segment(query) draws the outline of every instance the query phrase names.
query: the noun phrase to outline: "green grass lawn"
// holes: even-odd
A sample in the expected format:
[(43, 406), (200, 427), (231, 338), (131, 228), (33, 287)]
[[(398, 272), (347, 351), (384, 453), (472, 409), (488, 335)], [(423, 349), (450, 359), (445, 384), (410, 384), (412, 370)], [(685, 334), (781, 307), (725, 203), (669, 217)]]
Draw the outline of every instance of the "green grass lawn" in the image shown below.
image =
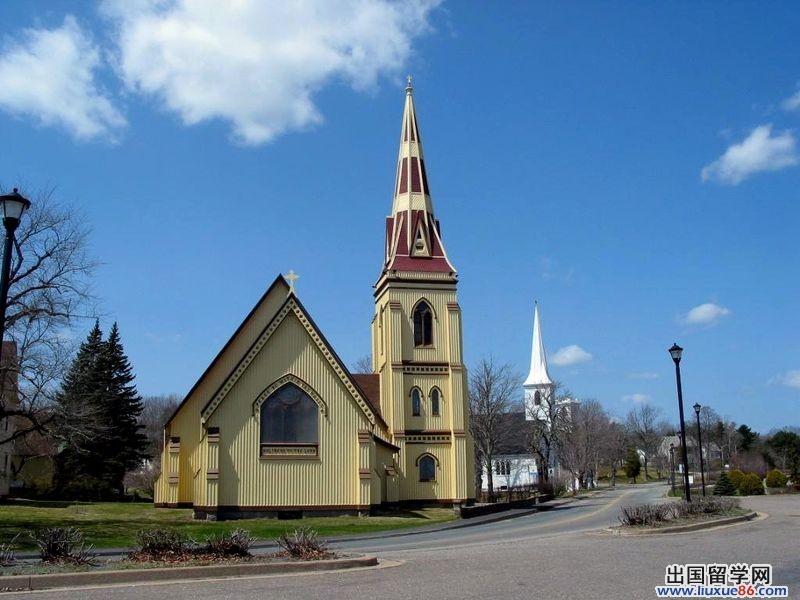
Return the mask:
[(208, 534), (240, 528), (247, 529), (256, 539), (269, 540), (301, 526), (310, 527), (318, 531), (321, 537), (344, 534), (360, 534), (386, 530), (413, 527), (449, 521), (455, 518), (454, 510), (447, 508), (431, 508), (390, 512), (380, 516), (360, 517), (351, 516), (329, 517), (316, 517), (293, 520), (259, 519), (246, 519), (216, 522), (193, 520), (191, 509), (156, 509), (150, 503), (55, 503), (28, 501), (0, 504), (0, 543), (7, 543), (18, 533), (16, 548), (32, 548), (33, 544), (27, 533), (41, 528), (59, 526), (73, 526), (82, 530), (87, 540), (98, 548), (130, 547), (134, 544), (136, 532), (141, 529), (156, 527), (172, 527), (199, 541), (203, 541)]

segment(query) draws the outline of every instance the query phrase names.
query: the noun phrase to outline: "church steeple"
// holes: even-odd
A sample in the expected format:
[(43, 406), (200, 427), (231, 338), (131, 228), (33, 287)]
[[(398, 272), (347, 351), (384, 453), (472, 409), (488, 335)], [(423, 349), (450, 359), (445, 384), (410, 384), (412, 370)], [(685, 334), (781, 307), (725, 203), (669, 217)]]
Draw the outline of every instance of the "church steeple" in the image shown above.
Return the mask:
[(383, 273), (394, 272), (423, 272), (446, 273), (455, 278), (456, 271), (448, 259), (441, 239), (439, 223), (434, 215), (423, 152), (419, 126), (414, 102), (412, 81), (410, 75), (405, 90), (406, 94), (400, 140), (392, 213), (386, 222), (386, 247)]
[(535, 302), (533, 334), (531, 357), (531, 365), (530, 372), (523, 385), (526, 386), (552, 386), (553, 382), (548, 373), (546, 356), (543, 344), (539, 314), (538, 303)]

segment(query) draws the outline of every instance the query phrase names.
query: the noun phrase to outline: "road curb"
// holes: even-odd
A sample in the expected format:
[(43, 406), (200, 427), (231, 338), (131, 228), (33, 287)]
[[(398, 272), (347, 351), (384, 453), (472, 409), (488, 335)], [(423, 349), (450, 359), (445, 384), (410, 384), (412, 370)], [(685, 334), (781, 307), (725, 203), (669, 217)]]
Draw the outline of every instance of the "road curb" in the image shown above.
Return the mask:
[(759, 515), (756, 511), (752, 511), (744, 515), (735, 516), (689, 524), (672, 526), (659, 528), (637, 529), (624, 529), (620, 527), (609, 528), (606, 530), (618, 536), (634, 536), (682, 533), (714, 528), (753, 520)]
[(263, 575), (293, 574), (370, 567), (379, 565), (376, 556), (363, 556), (313, 561), (289, 561), (219, 565), (116, 570), (70, 573), (37, 574), (33, 575), (0, 576), (0, 592), (38, 590), (67, 587), (74, 587), (136, 583), (147, 583), (215, 578), (244, 577)]

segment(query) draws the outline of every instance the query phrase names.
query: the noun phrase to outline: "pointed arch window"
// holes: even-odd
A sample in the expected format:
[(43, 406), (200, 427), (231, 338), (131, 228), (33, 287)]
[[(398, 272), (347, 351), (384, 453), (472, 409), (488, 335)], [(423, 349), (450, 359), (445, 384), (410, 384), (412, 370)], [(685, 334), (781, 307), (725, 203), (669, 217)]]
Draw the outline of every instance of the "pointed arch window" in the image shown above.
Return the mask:
[(430, 395), (431, 405), (431, 414), (434, 416), (439, 416), (440, 414), (441, 394), (438, 388), (434, 387), (431, 391)]
[(418, 460), (419, 470), (419, 480), (422, 482), (436, 481), (436, 461), (431, 455), (424, 455)]
[(536, 390), (534, 396), (534, 405), (536, 406), (540, 406), (541, 404), (541, 395), (539, 390)]
[(414, 343), (415, 347), (433, 346), (433, 312), (427, 302), (423, 300), (418, 303), (415, 308), (413, 314)]
[(319, 409), (317, 404), (308, 394), (295, 384), (288, 383), (273, 392), (262, 404), (260, 410), (260, 441), (262, 448), (262, 457), (275, 453), (268, 448), (278, 446), (298, 446), (308, 448), (303, 454), (317, 454), (316, 450), (319, 442)]
[(413, 388), (411, 392), (411, 396), (412, 416), (421, 416), (421, 394), (418, 388)]

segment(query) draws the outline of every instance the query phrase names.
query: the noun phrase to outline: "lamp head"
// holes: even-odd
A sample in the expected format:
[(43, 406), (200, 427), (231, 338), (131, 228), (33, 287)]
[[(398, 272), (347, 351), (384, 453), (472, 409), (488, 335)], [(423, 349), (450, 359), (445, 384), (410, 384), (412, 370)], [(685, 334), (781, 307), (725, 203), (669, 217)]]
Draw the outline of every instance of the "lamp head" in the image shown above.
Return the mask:
[(696, 413), (698, 416), (702, 407), (699, 403), (695, 403), (693, 407)]
[(15, 187), (11, 193), (0, 196), (0, 210), (2, 214), (3, 224), (12, 231), (16, 230), (23, 213), (30, 207), (31, 202), (20, 194)]
[(683, 348), (674, 343), (672, 347), (668, 350), (672, 358), (677, 365), (680, 362), (682, 354)]

